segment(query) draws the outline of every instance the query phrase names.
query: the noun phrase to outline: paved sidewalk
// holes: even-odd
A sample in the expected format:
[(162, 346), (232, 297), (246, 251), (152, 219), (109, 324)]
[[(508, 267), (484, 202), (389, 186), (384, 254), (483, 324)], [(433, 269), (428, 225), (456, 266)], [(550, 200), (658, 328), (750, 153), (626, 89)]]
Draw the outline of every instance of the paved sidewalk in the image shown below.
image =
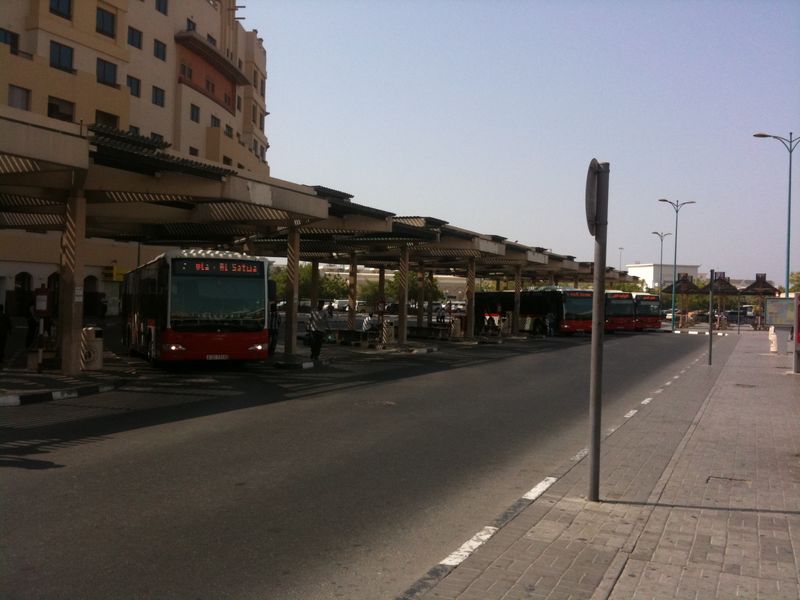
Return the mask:
[(704, 400), (676, 397), (667, 402), (653, 401), (603, 441), (600, 503), (586, 501), (588, 460), (584, 459), (556, 474), (556, 483), (544, 482), (536, 500), (525, 500), (464, 547), (479, 546), (463, 562), (456, 552), (400, 597), (471, 600), (572, 599), (783, 598), (800, 599), (800, 375), (791, 373), (791, 355), (770, 355), (766, 332), (743, 332), (710, 394)]

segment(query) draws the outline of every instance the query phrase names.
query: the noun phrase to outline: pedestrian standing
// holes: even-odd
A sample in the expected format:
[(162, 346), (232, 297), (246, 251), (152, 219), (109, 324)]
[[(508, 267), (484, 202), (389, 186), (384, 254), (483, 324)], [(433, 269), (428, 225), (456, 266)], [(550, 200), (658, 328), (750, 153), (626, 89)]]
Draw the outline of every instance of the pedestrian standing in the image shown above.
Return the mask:
[(316, 309), (312, 311), (309, 320), (309, 328), (311, 335), (310, 345), (311, 347), (311, 359), (314, 360), (318, 359), (321, 351), (321, 346), (329, 328), (328, 323), (327, 315), (323, 307), (323, 302), (320, 301)]
[(26, 344), (26, 348), (31, 349), (38, 334), (38, 320), (36, 316), (35, 307), (34, 303), (32, 302), (28, 305), (27, 323)]
[(0, 304), (0, 363), (4, 360), (6, 346), (8, 337), (10, 336), (13, 326), (9, 317), (4, 310), (4, 306)]
[(268, 333), (269, 337), (268, 356), (272, 356), (275, 352), (279, 336), (280, 320), (280, 315), (279, 315), (276, 302), (270, 302), (270, 310), (268, 318)]

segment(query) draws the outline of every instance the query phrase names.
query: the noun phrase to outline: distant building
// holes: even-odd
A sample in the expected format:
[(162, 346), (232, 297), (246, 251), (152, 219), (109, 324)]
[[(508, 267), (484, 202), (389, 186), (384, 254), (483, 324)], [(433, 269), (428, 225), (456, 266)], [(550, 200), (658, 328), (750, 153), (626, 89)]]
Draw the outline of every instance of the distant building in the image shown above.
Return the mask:
[[(661, 285), (665, 287), (672, 283), (673, 267), (672, 263), (668, 264), (650, 263), (636, 263), (624, 265), (629, 275), (638, 277), (643, 281), (646, 288), (659, 288), (659, 281), (661, 278)], [(694, 265), (678, 264), (676, 270), (678, 274), (685, 273), (694, 278), (698, 276), (698, 272), (700, 265)]]

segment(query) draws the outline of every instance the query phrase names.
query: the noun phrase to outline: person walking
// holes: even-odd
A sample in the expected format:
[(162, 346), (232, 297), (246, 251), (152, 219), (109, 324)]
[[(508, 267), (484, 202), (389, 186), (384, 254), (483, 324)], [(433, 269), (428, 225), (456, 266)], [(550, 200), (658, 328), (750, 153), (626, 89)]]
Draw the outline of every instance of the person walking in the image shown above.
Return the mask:
[(268, 348), (268, 356), (273, 356), (275, 352), (279, 336), (280, 320), (280, 315), (279, 315), (276, 302), (271, 302), (269, 315), (268, 326), (269, 343)]
[(327, 316), (326, 312), (323, 308), (323, 302), (320, 301), (316, 309), (311, 312), (308, 325), (311, 336), (310, 344), (311, 348), (311, 359), (314, 360), (318, 359), (321, 352), (321, 347), (325, 336), (329, 328)]
[(0, 362), (4, 361), (5, 353), (5, 349), (8, 338), (11, 334), (13, 326), (9, 316), (4, 312), (4, 306), (0, 303)]

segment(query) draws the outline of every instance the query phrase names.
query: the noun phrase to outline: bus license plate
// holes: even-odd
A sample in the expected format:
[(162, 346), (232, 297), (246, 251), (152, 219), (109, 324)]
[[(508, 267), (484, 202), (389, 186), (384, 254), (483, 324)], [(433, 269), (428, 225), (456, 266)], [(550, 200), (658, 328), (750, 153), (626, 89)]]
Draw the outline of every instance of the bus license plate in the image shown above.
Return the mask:
[(206, 356), (206, 360), (226, 360), (230, 357), (229, 356), (225, 354), (210, 354)]

